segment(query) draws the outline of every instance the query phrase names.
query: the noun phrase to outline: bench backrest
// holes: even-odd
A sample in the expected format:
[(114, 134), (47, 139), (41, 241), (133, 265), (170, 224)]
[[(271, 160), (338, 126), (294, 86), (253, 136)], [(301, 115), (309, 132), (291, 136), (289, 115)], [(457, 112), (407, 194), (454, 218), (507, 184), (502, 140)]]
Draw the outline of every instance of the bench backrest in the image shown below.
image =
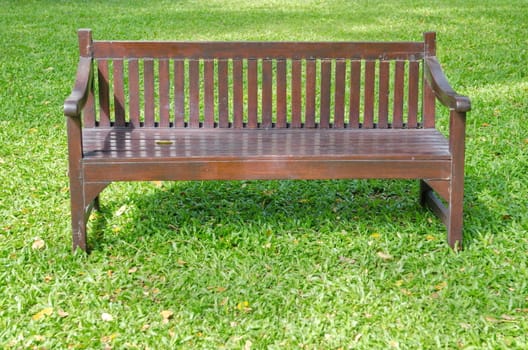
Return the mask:
[(90, 30), (79, 30), (80, 56), (93, 58), (94, 64), (92, 89), (84, 112), (84, 127), (108, 127), (247, 128), (431, 128), (435, 124), (434, 97), (424, 78), (424, 57), (435, 55), (435, 33), (424, 33), (424, 42), (189, 42), (93, 41)]

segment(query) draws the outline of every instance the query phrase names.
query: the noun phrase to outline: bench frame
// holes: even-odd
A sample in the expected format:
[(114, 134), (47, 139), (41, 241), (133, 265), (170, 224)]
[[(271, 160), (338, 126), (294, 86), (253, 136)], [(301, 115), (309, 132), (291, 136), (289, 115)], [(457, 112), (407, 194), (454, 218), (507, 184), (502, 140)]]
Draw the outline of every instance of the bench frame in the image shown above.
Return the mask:
[[(457, 249), (462, 247), (465, 130), (466, 112), (470, 110), (469, 99), (456, 93), (449, 84), (436, 57), (435, 33), (424, 33), (424, 42), (414, 43), (240, 43), (130, 42), (92, 41), (91, 30), (83, 29), (79, 31), (80, 57), (74, 89), (63, 105), (67, 120), (73, 249), (87, 250), (87, 221), (93, 208), (99, 208), (99, 193), (113, 181), (185, 180), (304, 179), (331, 179), (374, 178), (420, 179), (420, 203), (430, 208), (445, 224), (448, 232), (447, 239), (450, 246)], [(132, 121), (124, 122), (117, 119), (102, 129), (94, 120), (86, 122), (85, 115), (96, 115), (93, 88), (97, 67), (94, 61), (106, 55), (141, 58), (154, 53), (161, 57), (186, 56), (192, 57), (198, 46), (205, 52), (215, 52), (215, 59), (251, 58), (247, 52), (258, 52), (260, 45), (264, 56), (256, 58), (265, 61), (270, 54), (282, 58), (285, 52), (292, 52), (289, 56), (307, 60), (322, 55), (324, 59), (330, 54), (334, 60), (348, 54), (345, 50), (356, 50), (361, 54), (360, 59), (383, 59), (398, 58), (404, 48), (416, 46), (420, 56), (418, 60), (423, 66), (421, 78), (423, 82), (422, 105), (423, 123), (415, 123), (415, 128), (377, 125), (372, 123), (372, 116), (357, 125), (345, 125), (341, 119), (331, 124), (323, 111), (330, 110), (330, 92), (321, 92), (321, 119), (306, 120), (295, 128), (284, 119), (273, 121), (263, 100), (271, 100), (271, 87), (263, 95), (262, 120), (251, 129), (251, 121), (221, 119), (220, 121), (191, 119), (179, 127), (175, 124), (161, 121), (150, 128), (131, 128)], [(274, 154), (253, 153), (245, 155), (227, 147), (227, 154), (205, 153), (188, 157), (164, 155), (162, 151), (153, 151), (143, 156), (131, 155), (125, 141), (116, 155), (100, 159), (92, 156), (93, 150), (110, 137), (121, 137), (125, 140), (135, 133), (143, 138), (155, 133), (158, 141), (175, 145), (183, 136), (209, 139), (226, 137), (228, 131), (235, 139), (246, 136), (251, 144), (258, 137), (301, 138), (325, 137), (332, 140), (344, 135), (353, 140), (366, 138), (378, 148), (373, 151), (365, 145), (361, 154), (324, 154), (320, 156), (288, 153), (284, 150)], [(437, 100), (449, 109), (449, 133), (443, 154), (439, 151), (433, 156), (412, 151), (412, 145), (399, 154), (383, 146), (383, 140), (395, 136), (396, 143), (411, 140), (420, 142), (433, 136), (441, 141), (443, 136), (435, 130), (435, 104)], [(271, 64), (262, 63), (262, 80), (271, 79)], [(325, 63), (321, 63), (321, 91), (330, 91), (325, 83)], [(389, 82), (383, 78), (379, 78), (380, 87)], [(365, 104), (371, 103), (369, 95), (365, 92)], [(386, 102), (380, 102), (380, 109), (386, 108)], [(337, 146), (349, 151), (342, 142)], [(339, 100), (336, 93), (335, 104), (343, 104)], [(374, 86), (364, 88), (374, 92)], [(333, 63), (337, 70), (340, 63)]]

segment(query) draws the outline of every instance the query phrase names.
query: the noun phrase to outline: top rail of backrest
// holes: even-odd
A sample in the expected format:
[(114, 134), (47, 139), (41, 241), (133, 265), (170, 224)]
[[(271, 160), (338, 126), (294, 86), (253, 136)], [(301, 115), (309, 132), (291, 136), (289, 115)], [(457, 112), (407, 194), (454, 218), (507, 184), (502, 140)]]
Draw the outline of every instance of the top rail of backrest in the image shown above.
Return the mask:
[(418, 60), (424, 58), (424, 42), (187, 42), (161, 41), (93, 41), (93, 57), (97, 59), (143, 58), (164, 59), (182, 59), (186, 58), (193, 59), (357, 59)]

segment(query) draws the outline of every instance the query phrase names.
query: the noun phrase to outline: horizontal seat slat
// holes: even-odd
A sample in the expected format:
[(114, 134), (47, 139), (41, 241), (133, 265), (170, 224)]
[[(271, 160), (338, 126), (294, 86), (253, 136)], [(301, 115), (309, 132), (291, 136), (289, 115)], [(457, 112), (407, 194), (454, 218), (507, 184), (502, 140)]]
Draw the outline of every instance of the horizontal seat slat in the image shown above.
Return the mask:
[(190, 160), (219, 160), (286, 159), (290, 160), (327, 159), (357, 160), (362, 159), (395, 160), (416, 160), (420, 159), (439, 160), (449, 160), (451, 156), (446, 138), (435, 129), (414, 129), (410, 130), (374, 129), (365, 130), (349, 129), (191, 129), (153, 129), (99, 128), (83, 130), (84, 150), (84, 161), (142, 161), (155, 159)]

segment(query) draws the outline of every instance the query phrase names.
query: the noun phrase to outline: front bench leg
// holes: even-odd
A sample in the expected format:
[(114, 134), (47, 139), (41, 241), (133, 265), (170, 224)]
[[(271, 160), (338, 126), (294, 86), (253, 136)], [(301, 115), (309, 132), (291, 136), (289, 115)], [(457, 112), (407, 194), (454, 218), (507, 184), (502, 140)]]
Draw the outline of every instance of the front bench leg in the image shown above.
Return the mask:
[(450, 132), (449, 143), (452, 159), (450, 184), (449, 207), (448, 234), (448, 242), (450, 246), (456, 249), (462, 249), (463, 210), (464, 194), (464, 170), (465, 148), (465, 135), (466, 113), (463, 111), (459, 111), (452, 109), (450, 112)]
[(83, 182), (74, 178), (70, 180), (71, 221), (73, 252), (78, 248), (86, 252), (87, 248), (87, 244), (86, 229), (87, 225), (86, 218), (86, 207), (84, 199)]

